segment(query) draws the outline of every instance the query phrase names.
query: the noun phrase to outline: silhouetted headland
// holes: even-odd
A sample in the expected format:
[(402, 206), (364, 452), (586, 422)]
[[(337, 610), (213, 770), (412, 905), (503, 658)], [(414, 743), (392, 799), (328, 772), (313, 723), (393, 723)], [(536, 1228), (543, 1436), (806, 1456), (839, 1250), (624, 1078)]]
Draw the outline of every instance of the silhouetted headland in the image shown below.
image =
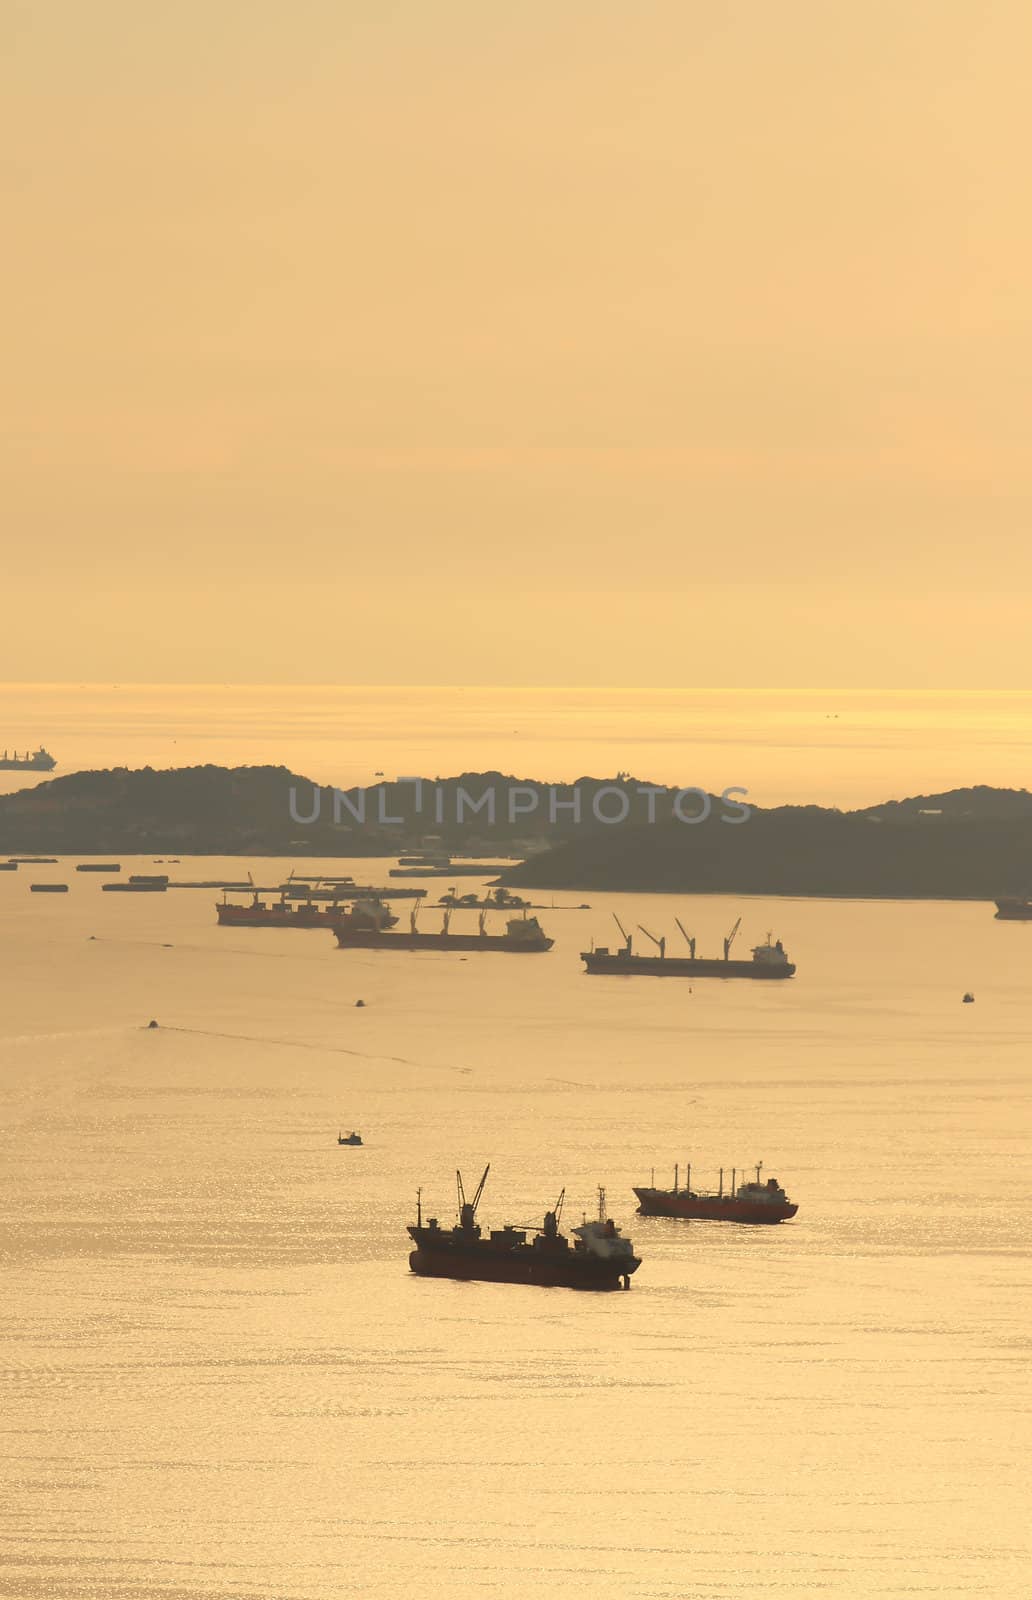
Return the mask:
[[(704, 820), (682, 821), (673, 816), (674, 789), (645, 785), (625, 774), (558, 786), (488, 771), (336, 791), (281, 767), (201, 767), (168, 770), (126, 769), (73, 773), (0, 798), (0, 853), (143, 854), (349, 856), (394, 855), (433, 843), (452, 855), (527, 857), (503, 874), (504, 883), (545, 889), (911, 898), (993, 898), (1032, 885), (1032, 793), (979, 787), (892, 801), (848, 813), (812, 805), (764, 809), (713, 796)], [(619, 795), (627, 797), (626, 819), (601, 822), (595, 808), (612, 817)], [(688, 817), (706, 810), (706, 801), (698, 793), (682, 808)]]

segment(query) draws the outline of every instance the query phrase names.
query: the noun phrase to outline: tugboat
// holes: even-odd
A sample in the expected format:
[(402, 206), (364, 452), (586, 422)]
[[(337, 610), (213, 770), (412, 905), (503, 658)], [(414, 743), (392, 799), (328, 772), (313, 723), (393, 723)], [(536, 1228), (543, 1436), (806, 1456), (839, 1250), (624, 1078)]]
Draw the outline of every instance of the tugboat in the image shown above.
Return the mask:
[(340, 948), (415, 950), (539, 952), (550, 950), (554, 941), (546, 936), (536, 917), (515, 917), (507, 920), (505, 934), (490, 934), (485, 931), (486, 912), (480, 912), (478, 933), (451, 933), (450, 928), (451, 909), (444, 910), (442, 928), (435, 932), (419, 932), (416, 927), (417, 909), (411, 912), (410, 931), (394, 933), (377, 928), (362, 927), (349, 919), (339, 918), (333, 923), (333, 933)]
[(572, 1229), (573, 1243), (558, 1231), (566, 1190), (544, 1216), (543, 1225), (528, 1244), (526, 1231), (508, 1225), (484, 1237), (475, 1217), (490, 1168), (489, 1163), (470, 1201), (466, 1199), (460, 1172), (456, 1173), (459, 1214), (458, 1226), (443, 1230), (435, 1216), (423, 1224), (421, 1192), (417, 1193), (417, 1222), (407, 1229), (416, 1247), (409, 1256), (410, 1270), (424, 1276), (598, 1290), (627, 1289), (640, 1263), (628, 1241), (606, 1214), (604, 1189), (599, 1190), (599, 1218)]
[(352, 1131), (346, 1137), (339, 1132), (337, 1142), (339, 1146), (351, 1146), (353, 1147), (362, 1146), (363, 1141), (360, 1135), (356, 1132)]
[(657, 946), (659, 954), (654, 956), (633, 954), (632, 939), (614, 913), (614, 919), (626, 943), (614, 952), (603, 946), (580, 953), (589, 974), (601, 974), (770, 979), (789, 979), (795, 974), (796, 967), (789, 959), (780, 940), (773, 942), (769, 932), (765, 943), (754, 947), (751, 961), (730, 959), (730, 951), (741, 923), (740, 917), (723, 942), (723, 959), (695, 957), (696, 939), (687, 933), (679, 919), (675, 920), (689, 947), (689, 957), (666, 957), (666, 938), (658, 938), (639, 925), (640, 930)]
[(633, 1190), (639, 1201), (638, 1214), (708, 1220), (724, 1220), (754, 1224), (774, 1224), (795, 1216), (799, 1207), (791, 1202), (775, 1178), (761, 1182), (760, 1175), (762, 1166), (762, 1162), (756, 1166), (755, 1181), (744, 1182), (735, 1189), (736, 1169), (732, 1169), (731, 1187), (725, 1195), (723, 1185), (724, 1168), (720, 1170), (718, 1194), (700, 1194), (691, 1190), (691, 1166), (687, 1167), (685, 1187), (679, 1188), (679, 1168), (675, 1166), (673, 1190), (661, 1190), (654, 1187), (634, 1186)]

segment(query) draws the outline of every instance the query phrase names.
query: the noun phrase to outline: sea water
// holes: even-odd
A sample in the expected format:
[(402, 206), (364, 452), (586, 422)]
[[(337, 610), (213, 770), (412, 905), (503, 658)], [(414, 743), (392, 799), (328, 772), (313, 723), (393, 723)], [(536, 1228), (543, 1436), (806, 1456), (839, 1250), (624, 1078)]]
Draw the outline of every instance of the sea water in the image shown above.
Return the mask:
[[(339, 951), (328, 932), (218, 928), (210, 890), (115, 896), (65, 862), (0, 876), (0, 1238), (3, 1258), (0, 1593), (8, 1600), (127, 1596), (137, 1600), (334, 1600), (341, 1595), (654, 1600), (810, 1600), (813, 1596), (1025, 1599), (1030, 1583), (1026, 1457), (1029, 1435), (1029, 1040), (1032, 1035), (1032, 927), (994, 922), (991, 906), (593, 895), (591, 909), (538, 912), (556, 947), (541, 956)], [(630, 1293), (604, 1294), (418, 1279), (406, 1266), (417, 1198), (447, 1226), (454, 1219), (456, 1167), (472, 1186), (491, 1162), (479, 1220), (535, 1226), (565, 1186), (564, 1226), (597, 1212), (597, 1189), (643, 1259)], [(590, 941), (617, 942), (611, 914), (676, 940), (675, 913), (709, 954), (741, 914), (740, 954), (772, 929), (799, 968), (785, 984), (587, 977), (577, 956)], [(770, 1229), (636, 1217), (631, 1185), (690, 1162), (701, 1186), (762, 1161), (800, 1206), (795, 1221)], [(168, 869), (123, 857), (123, 870), (279, 881), (288, 863), (193, 860)], [(27, 882), (49, 876), (72, 884), (67, 897), (30, 896)], [(332, 863), (381, 882), (389, 863)], [(355, 1127), (363, 1148), (336, 1146)]]

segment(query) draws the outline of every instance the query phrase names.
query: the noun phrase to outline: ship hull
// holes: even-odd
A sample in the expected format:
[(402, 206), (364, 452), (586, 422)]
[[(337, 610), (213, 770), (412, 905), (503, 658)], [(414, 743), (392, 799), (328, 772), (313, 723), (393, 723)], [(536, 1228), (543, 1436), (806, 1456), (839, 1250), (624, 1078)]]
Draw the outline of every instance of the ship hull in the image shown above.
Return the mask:
[(392, 878), (454, 878), (458, 877), (487, 878), (497, 877), (511, 867), (513, 862), (499, 864), (467, 865), (453, 865), (439, 867), (425, 866), (400, 867), (389, 869), (388, 876)]
[(581, 957), (589, 974), (620, 975), (647, 975), (661, 977), (784, 980), (792, 977), (797, 969), (792, 962), (781, 964), (715, 959), (702, 959), (582, 952)]
[(422, 889), (376, 886), (344, 886), (331, 890), (293, 891), (280, 885), (279, 890), (286, 893), (287, 901), (305, 903), (309, 901), (340, 902), (351, 900), (379, 900), (404, 898), (421, 899), (427, 896), (428, 890)]
[(1024, 920), (1032, 921), (1032, 900), (1007, 899), (996, 900), (996, 920)]
[(420, 1247), (409, 1254), (410, 1269), (418, 1275), (464, 1281), (481, 1281), (570, 1288), (594, 1291), (606, 1291), (629, 1287), (629, 1279), (640, 1263), (635, 1257), (616, 1265), (602, 1258), (586, 1258), (562, 1255), (553, 1256), (525, 1247), (522, 1252), (494, 1253), (487, 1249), (480, 1251), (429, 1251)]
[(334, 932), (339, 948), (408, 951), (497, 951), (513, 953), (542, 953), (550, 949), (555, 941), (545, 938), (532, 940), (524, 938), (513, 939), (506, 935), (491, 935), (433, 932), (397, 932), (352, 931), (334, 927)]
[(342, 908), (336, 910), (305, 906), (289, 907), (273, 907), (257, 909), (247, 906), (236, 906), (219, 903), (216, 908), (219, 925), (243, 927), (282, 928), (319, 928), (336, 930), (341, 918), (349, 914)]
[(779, 1223), (796, 1215), (799, 1206), (790, 1202), (778, 1203), (752, 1202), (740, 1200), (733, 1196), (699, 1196), (683, 1191), (677, 1193), (646, 1188), (633, 1187), (639, 1202), (639, 1214), (647, 1216), (673, 1217), (700, 1220), (715, 1220), (767, 1225)]
[(118, 883), (106, 883), (101, 886), (102, 892), (137, 893), (165, 893), (168, 887), (167, 883), (142, 883), (120, 882)]

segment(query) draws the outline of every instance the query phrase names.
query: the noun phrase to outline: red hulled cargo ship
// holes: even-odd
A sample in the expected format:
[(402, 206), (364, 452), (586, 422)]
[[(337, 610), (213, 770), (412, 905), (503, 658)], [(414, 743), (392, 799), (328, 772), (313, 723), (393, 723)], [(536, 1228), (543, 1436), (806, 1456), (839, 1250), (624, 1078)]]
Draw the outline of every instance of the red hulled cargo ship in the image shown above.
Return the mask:
[(286, 928), (335, 928), (342, 926), (356, 930), (378, 932), (395, 924), (398, 919), (383, 902), (376, 900), (361, 900), (347, 906), (335, 904), (321, 905), (308, 900), (290, 900), (284, 894), (276, 901), (263, 901), (259, 890), (254, 891), (249, 903), (239, 904), (230, 901), (227, 889), (222, 902), (215, 905), (219, 925), (243, 927)]
[(474, 1219), (489, 1171), (488, 1165), (471, 1200), (467, 1201), (460, 1173), (456, 1173), (460, 1221), (453, 1229), (443, 1229), (435, 1217), (423, 1224), (421, 1193), (417, 1199), (417, 1222), (407, 1230), (416, 1247), (409, 1256), (410, 1269), (421, 1276), (591, 1290), (627, 1289), (640, 1261), (615, 1224), (606, 1216), (604, 1190), (599, 1190), (599, 1218), (572, 1229), (573, 1242), (558, 1231), (566, 1190), (561, 1193), (553, 1209), (545, 1213), (542, 1227), (528, 1243), (526, 1231), (509, 1225), (485, 1235)]

